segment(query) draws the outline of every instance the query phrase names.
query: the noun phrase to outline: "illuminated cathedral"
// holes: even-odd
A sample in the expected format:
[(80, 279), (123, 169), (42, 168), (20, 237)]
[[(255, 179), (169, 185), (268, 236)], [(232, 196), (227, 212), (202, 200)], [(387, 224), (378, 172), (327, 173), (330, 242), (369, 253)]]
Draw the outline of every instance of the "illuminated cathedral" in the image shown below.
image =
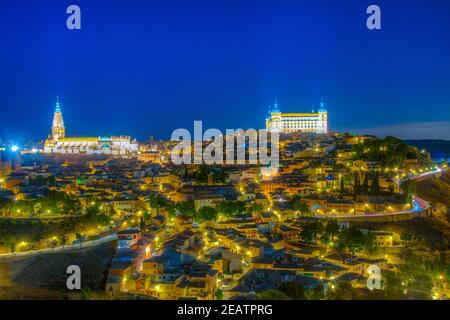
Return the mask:
[(136, 140), (132, 140), (130, 136), (109, 136), (87, 137), (66, 137), (65, 132), (65, 127), (60, 105), (59, 99), (57, 99), (51, 131), (44, 144), (44, 153), (51, 153), (76, 154), (102, 154), (121, 155), (136, 154), (138, 150), (138, 144)]

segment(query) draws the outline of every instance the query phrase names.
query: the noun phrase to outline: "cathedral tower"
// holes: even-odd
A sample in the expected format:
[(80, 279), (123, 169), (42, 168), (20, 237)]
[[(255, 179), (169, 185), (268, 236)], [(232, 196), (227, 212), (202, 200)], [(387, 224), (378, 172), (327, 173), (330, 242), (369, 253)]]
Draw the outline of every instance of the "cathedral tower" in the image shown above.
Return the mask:
[(52, 130), (52, 140), (56, 141), (61, 138), (65, 138), (65, 129), (61, 109), (60, 110), (59, 98), (57, 97), (56, 107), (55, 110), (53, 119)]

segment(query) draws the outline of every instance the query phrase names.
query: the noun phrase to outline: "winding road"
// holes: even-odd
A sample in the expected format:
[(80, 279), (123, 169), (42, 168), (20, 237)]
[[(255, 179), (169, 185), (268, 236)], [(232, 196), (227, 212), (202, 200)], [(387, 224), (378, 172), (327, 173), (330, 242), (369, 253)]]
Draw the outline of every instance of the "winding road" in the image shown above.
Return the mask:
[(70, 245), (60, 246), (52, 248), (48, 248), (36, 250), (17, 252), (13, 254), (11, 253), (6, 253), (0, 254), (0, 259), (16, 257), (29, 256), (50, 253), (54, 253), (71, 251), (78, 250), (95, 247), (96, 246), (113, 241), (117, 239), (117, 235), (115, 233), (95, 240), (83, 242), (82, 244)]

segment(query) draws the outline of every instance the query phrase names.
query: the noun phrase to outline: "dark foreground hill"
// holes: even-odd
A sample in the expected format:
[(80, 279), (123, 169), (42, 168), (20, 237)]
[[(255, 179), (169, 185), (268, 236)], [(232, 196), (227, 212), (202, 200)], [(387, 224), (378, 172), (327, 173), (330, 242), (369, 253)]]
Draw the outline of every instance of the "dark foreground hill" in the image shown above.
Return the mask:
[(102, 294), (106, 273), (114, 253), (114, 243), (107, 243), (94, 248), (84, 250), (60, 253), (48, 254), (26, 257), (18, 257), (0, 261), (0, 299), (75, 299), (79, 297), (79, 292), (72, 292), (67, 289), (66, 282), (68, 275), (66, 272), (68, 265), (78, 265), (81, 270), (81, 278), (82, 288), (87, 287), (91, 290), (93, 295)]
[(430, 202), (434, 203), (438, 202), (442, 203), (448, 207), (450, 207), (450, 172), (448, 171), (439, 176), (435, 176), (431, 177), (419, 182), (417, 186), (417, 192), (419, 196)]

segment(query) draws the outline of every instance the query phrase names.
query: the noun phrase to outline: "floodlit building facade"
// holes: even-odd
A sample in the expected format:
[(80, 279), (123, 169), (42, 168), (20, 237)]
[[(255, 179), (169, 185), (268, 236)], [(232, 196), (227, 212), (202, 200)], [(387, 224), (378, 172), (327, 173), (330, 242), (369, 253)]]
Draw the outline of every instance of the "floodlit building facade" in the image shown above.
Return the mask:
[(66, 137), (65, 132), (65, 127), (60, 105), (59, 100), (57, 100), (52, 124), (51, 133), (45, 141), (44, 148), (45, 153), (81, 154), (101, 154), (122, 155), (135, 154), (138, 150), (138, 144), (136, 140), (132, 140), (130, 136), (109, 136), (87, 137)]
[(328, 114), (324, 106), (324, 102), (322, 101), (319, 109), (316, 113), (314, 110), (310, 113), (284, 113), (279, 110), (278, 103), (276, 102), (273, 109), (269, 111), (269, 115), (266, 119), (266, 129), (270, 131), (284, 133), (301, 132), (305, 132), (321, 134), (326, 134), (328, 131)]

